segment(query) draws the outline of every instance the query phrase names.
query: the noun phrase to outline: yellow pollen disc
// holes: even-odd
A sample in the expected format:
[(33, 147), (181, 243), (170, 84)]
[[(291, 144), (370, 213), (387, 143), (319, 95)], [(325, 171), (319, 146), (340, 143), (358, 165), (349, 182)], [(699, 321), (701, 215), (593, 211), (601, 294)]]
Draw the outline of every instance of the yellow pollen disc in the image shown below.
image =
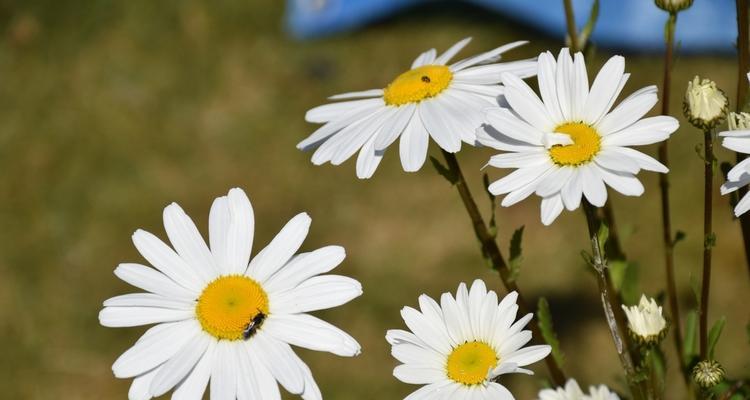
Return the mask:
[(550, 156), (555, 163), (559, 165), (568, 165), (577, 166), (589, 162), (599, 151), (601, 147), (599, 134), (590, 126), (583, 123), (566, 123), (557, 127), (554, 132), (568, 134), (574, 143), (569, 145), (556, 145), (549, 149)]
[(446, 89), (452, 80), (453, 74), (447, 66), (437, 65), (426, 65), (405, 72), (400, 75), (388, 85), (384, 91), (384, 100), (387, 105), (399, 106), (410, 103), (416, 103), (428, 98), (434, 97)]
[(261, 312), (267, 315), (269, 311), (267, 294), (257, 282), (247, 277), (239, 275), (229, 275), (220, 277), (208, 284), (199, 297), (196, 309), (196, 314), (203, 330), (219, 339), (236, 340), (243, 338), (243, 331), (257, 314)]
[(476, 385), (484, 382), (487, 378), (489, 371), (497, 366), (498, 358), (493, 348), (483, 342), (473, 341), (461, 345), (455, 348), (449, 356), (447, 362), (447, 373), (449, 378), (456, 382), (466, 385)]

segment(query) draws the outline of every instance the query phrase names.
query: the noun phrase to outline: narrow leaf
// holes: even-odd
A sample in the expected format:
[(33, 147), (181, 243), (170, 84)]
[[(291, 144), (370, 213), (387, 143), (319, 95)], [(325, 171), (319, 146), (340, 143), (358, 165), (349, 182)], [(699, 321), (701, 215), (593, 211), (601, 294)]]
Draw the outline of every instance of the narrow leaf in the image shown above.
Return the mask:
[(687, 314), (685, 325), (685, 330), (683, 355), (684, 365), (690, 366), (693, 360), (697, 355), (697, 312), (694, 310), (690, 310)]
[(599, 0), (595, 0), (591, 8), (588, 20), (579, 34), (578, 39), (578, 48), (583, 50), (586, 46), (586, 44), (594, 29), (599, 15)]
[(714, 351), (724, 327), (726, 324), (726, 317), (722, 316), (719, 320), (715, 322), (709, 332), (708, 341), (708, 356), (710, 359), (714, 359)]
[(509, 249), (510, 256), (509, 260), (510, 276), (510, 281), (515, 281), (520, 274), (520, 269), (523, 258), (522, 255), (522, 241), (524, 226), (522, 226), (515, 230), (512, 236), (510, 243), (510, 251)]
[(432, 156), (430, 156), (430, 160), (432, 164), (436, 171), (453, 185), (457, 184), (458, 178), (455, 173), (443, 165), (439, 160)]
[(538, 302), (537, 317), (540, 330), (545, 341), (551, 348), (551, 354), (561, 369), (564, 364), (565, 358), (561, 350), (559, 341), (553, 327), (552, 318), (548, 302), (545, 297), (541, 297)]

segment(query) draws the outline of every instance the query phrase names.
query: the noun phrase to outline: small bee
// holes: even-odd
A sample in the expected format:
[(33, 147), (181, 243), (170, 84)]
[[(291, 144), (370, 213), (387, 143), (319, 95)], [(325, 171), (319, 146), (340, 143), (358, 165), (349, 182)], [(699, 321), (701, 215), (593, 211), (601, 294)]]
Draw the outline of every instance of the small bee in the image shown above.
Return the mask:
[(430, 77), (426, 75), (424, 75), (421, 77), (421, 81), (425, 83), (430, 83), (431, 81)]
[(243, 339), (246, 340), (253, 336), (257, 331), (266, 319), (267, 315), (260, 310), (258, 310), (258, 314), (252, 318), (252, 319), (245, 327), (243, 331)]

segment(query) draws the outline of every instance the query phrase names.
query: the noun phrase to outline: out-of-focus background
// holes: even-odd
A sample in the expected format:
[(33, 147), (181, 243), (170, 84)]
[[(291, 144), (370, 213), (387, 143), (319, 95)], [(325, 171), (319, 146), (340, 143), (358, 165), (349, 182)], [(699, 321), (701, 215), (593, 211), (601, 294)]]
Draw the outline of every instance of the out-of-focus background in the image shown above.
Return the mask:
[[(498, 279), (484, 264), (458, 195), (428, 164), (416, 174), (401, 171), (397, 149), (390, 149), (373, 180), (357, 181), (352, 161), (340, 167), (315, 167), (294, 145), (316, 128), (303, 120), (304, 112), (334, 93), (381, 87), (406, 68), (418, 53), (432, 47), (444, 49), (467, 35), (475, 38), (463, 55), (480, 52), (513, 40), (530, 39), (532, 44), (508, 54), (510, 60), (531, 57), (544, 50), (558, 51), (563, 38), (543, 36), (494, 13), (453, 2), (421, 6), (352, 33), (302, 43), (289, 39), (282, 27), (283, 3), (268, 1), (68, 1), (0, 2), (0, 360), (0, 394), (8, 399), (125, 399), (130, 381), (114, 379), (111, 364), (146, 328), (110, 329), (98, 325), (97, 314), (105, 298), (135, 290), (112, 275), (117, 263), (142, 260), (130, 242), (131, 232), (140, 227), (165, 237), (161, 222), (161, 209), (172, 200), (181, 204), (205, 233), (210, 202), (236, 185), (247, 190), (256, 211), (256, 252), (292, 215), (307, 210), (314, 220), (305, 250), (328, 244), (344, 245), (349, 256), (337, 272), (360, 279), (366, 293), (350, 304), (319, 314), (352, 334), (363, 344), (363, 355), (353, 359), (299, 350), (312, 368), (326, 399), (396, 399), (415, 389), (392, 378), (391, 371), (396, 364), (383, 337), (387, 329), (403, 326), (398, 310), (405, 305), (415, 305), (418, 295), (454, 291), (459, 282), (481, 278), (501, 293), (505, 293)], [(531, 300), (548, 297), (567, 359), (566, 371), (584, 385), (603, 383), (622, 390), (617, 359), (600, 311), (595, 282), (578, 253), (588, 247), (582, 212), (565, 212), (550, 228), (540, 225), (538, 199), (529, 199), (511, 208), (498, 209), (500, 241), (505, 249), (513, 229), (525, 224), (524, 257), (519, 283)], [(738, 224), (732, 220), (728, 201), (717, 193), (714, 222), (718, 239), (709, 318), (730, 318), (716, 353), (731, 377), (748, 374), (746, 330), (750, 282), (743, 255)], [(699, 274), (701, 248), (702, 162), (694, 151), (702, 136), (685, 123), (671, 140), (674, 225), (688, 235), (677, 247), (677, 275), (683, 310), (694, 305), (689, 282)], [(642, 173), (647, 195), (637, 199), (611, 195), (627, 255), (640, 265), (643, 292), (655, 296), (664, 285), (657, 175)], [(734, 99), (737, 66), (732, 56), (679, 57), (674, 70), (673, 114), (682, 120), (680, 101), (686, 83), (695, 73), (711, 77)], [(627, 70), (633, 74), (624, 93), (661, 81), (660, 54), (627, 54)], [(459, 158), (484, 211), (490, 204), (481, 194), (481, 169), (493, 150), (465, 147)], [(548, 375), (541, 362), (535, 375), (503, 378), (519, 399), (532, 399)], [(682, 385), (673, 367), (667, 387), (669, 400), (683, 398)], [(589, 64), (591, 77), (612, 51), (600, 48)], [(670, 340), (665, 341), (671, 367), (676, 364)], [(734, 156), (722, 150), (722, 161)]]

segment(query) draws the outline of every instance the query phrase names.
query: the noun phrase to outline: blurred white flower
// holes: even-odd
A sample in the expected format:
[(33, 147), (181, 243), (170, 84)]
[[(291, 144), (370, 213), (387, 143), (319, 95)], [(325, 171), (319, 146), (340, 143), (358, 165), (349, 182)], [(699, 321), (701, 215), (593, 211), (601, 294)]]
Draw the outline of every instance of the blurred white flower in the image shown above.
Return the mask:
[(728, 101), (723, 91), (719, 89), (714, 81), (696, 76), (688, 84), (683, 103), (683, 110), (686, 117), (693, 125), (700, 129), (712, 129), (723, 121), (727, 111)]
[(655, 4), (660, 8), (666, 11), (673, 12), (677, 12), (689, 8), (692, 4), (694, 0), (655, 0)]
[(516, 170), (490, 185), (489, 190), (496, 195), (507, 194), (500, 204), (508, 207), (535, 193), (542, 198), (541, 219), (545, 225), (551, 224), (564, 209), (573, 210), (578, 208), (583, 195), (594, 206), (603, 206), (607, 200), (606, 185), (627, 196), (640, 196), (645, 189), (636, 176), (641, 169), (665, 173), (669, 170), (651, 157), (629, 147), (652, 144), (665, 140), (678, 128), (678, 120), (669, 116), (642, 117), (657, 103), (657, 90), (655, 86), (649, 86), (637, 91), (612, 108), (629, 76), (624, 70), (626, 61), (620, 56), (611, 57), (600, 71), (590, 88), (583, 54), (577, 53), (574, 61), (566, 47), (560, 53), (556, 61), (550, 52), (541, 53), (538, 59), (538, 80), (541, 100), (526, 83), (511, 74), (504, 75), (505, 95), (510, 109), (499, 108), (486, 111), (487, 124), (478, 131), (478, 140), (483, 144), (508, 153), (492, 156), (487, 165), (499, 168), (515, 168)]
[(533, 316), (529, 313), (514, 323), (518, 309), (516, 292), (511, 292), (499, 302), (495, 291), (488, 291), (483, 281), (475, 280), (469, 291), (464, 283), (460, 284), (455, 298), (449, 293), (443, 293), (439, 303), (426, 295), (419, 296), (420, 311), (407, 306), (400, 313), (411, 331), (389, 330), (385, 338), (392, 346), (392, 355), (403, 363), (394, 369), (394, 376), (403, 382), (425, 386), (409, 395), (407, 399), (451, 399), (458, 398), (470, 400), (496, 399), (503, 400), (514, 399), (513, 395), (502, 385), (496, 381), (500, 375), (511, 373), (533, 374), (530, 370), (520, 368), (545, 358), (550, 352), (550, 345), (523, 346), (531, 340), (531, 332), (523, 329)]
[(536, 72), (536, 62), (532, 60), (497, 63), (503, 53), (528, 42), (514, 42), (452, 64), (447, 64), (471, 39), (466, 37), (438, 57), (434, 48), (419, 55), (409, 70), (396, 77), (386, 88), (341, 94), (330, 97), (331, 100), (349, 100), (318, 106), (308, 111), (305, 118), (308, 122), (325, 124), (296, 146), (303, 150), (317, 148), (311, 160), (316, 166), (330, 161), (333, 165), (340, 165), (359, 150), (356, 170), (358, 178), (365, 179), (371, 177), (379, 164), (387, 147), (400, 137), (400, 155), (403, 169), (408, 172), (418, 171), (425, 162), (430, 137), (445, 151), (453, 153), (460, 151), (462, 141), (471, 145), (476, 145), (475, 129), (482, 124), (484, 108), (498, 106), (497, 99), (503, 92), (501, 74), (506, 73), (523, 78), (531, 76)]
[(589, 386), (589, 394), (584, 394), (577, 383), (574, 379), (569, 379), (566, 383), (565, 387), (560, 387), (553, 389), (545, 389), (539, 392), (539, 400), (620, 400), (617, 394), (609, 390), (605, 385), (593, 386)]
[(128, 327), (155, 324), (128, 350), (119, 357), (112, 368), (117, 378), (134, 378), (129, 394), (130, 400), (141, 400), (160, 396), (175, 388), (172, 399), (201, 398), (210, 379), (210, 397), (214, 399), (280, 399), (277, 380), (286, 390), (307, 400), (323, 399), (307, 365), (295, 354), (290, 345), (347, 356), (359, 355), (360, 345), (345, 332), (307, 313), (344, 304), (362, 293), (359, 281), (336, 275), (323, 275), (338, 265), (346, 257), (343, 247), (331, 246), (294, 256), (307, 235), (311, 220), (305, 212), (293, 218), (270, 243), (250, 261), (254, 229), (254, 213), (250, 202), (242, 189), (232, 189), (227, 196), (217, 198), (212, 205), (209, 218), (210, 249), (205, 243), (194, 223), (176, 203), (164, 209), (164, 226), (174, 250), (155, 236), (142, 230), (135, 231), (133, 242), (140, 253), (154, 268), (138, 264), (120, 264), (114, 272), (119, 278), (147, 292), (122, 295), (107, 299), (98, 317), (102, 325), (110, 327)]
[[(743, 113), (730, 113), (728, 124), (730, 130), (719, 133), (719, 136), (723, 137), (722, 146), (730, 150), (745, 154), (750, 154), (750, 114), (742, 112)], [(750, 157), (736, 164), (728, 173), (727, 180), (721, 187), (721, 191), (722, 195), (729, 194), (750, 183)], [(750, 193), (748, 193), (738, 202), (734, 209), (735, 216), (739, 216), (750, 210)], [(747, 76), (750, 82), (750, 72)]]
[(628, 321), (628, 327), (632, 336), (642, 343), (652, 344), (658, 342), (666, 333), (667, 323), (662, 314), (662, 307), (658, 305), (653, 298), (649, 299), (644, 295), (642, 295), (639, 304), (634, 306), (629, 307), (621, 305), (626, 314)]

